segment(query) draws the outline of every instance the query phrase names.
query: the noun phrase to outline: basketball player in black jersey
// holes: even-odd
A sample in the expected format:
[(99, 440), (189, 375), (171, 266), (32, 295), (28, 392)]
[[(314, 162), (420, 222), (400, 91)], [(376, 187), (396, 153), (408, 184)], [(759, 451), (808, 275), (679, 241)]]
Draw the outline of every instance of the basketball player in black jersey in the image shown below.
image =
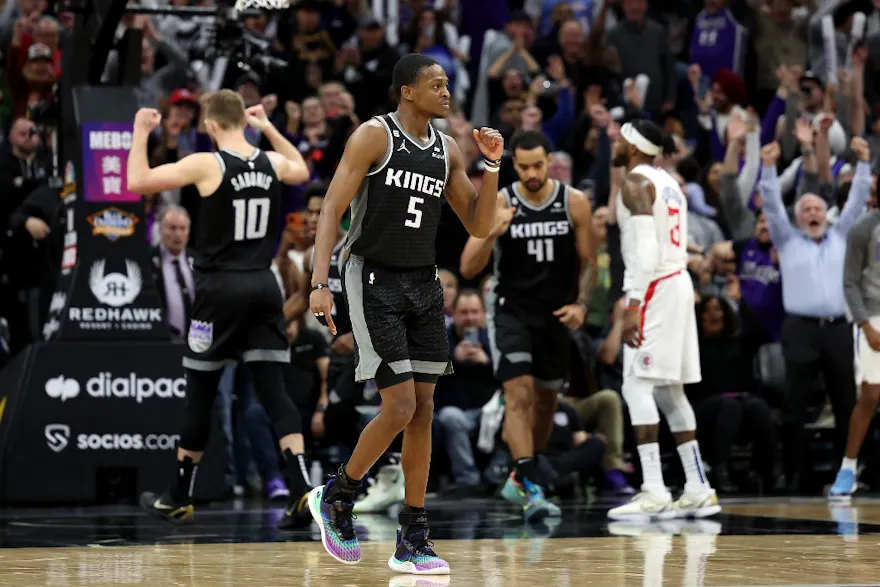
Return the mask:
[(435, 264), (435, 238), (444, 194), (470, 234), (487, 237), (495, 219), (497, 175), (504, 142), (497, 130), (485, 128), (473, 132), (479, 148), (487, 160), (487, 170), (479, 194), (468, 178), (460, 149), (452, 139), (434, 129), (431, 118), (448, 116), (450, 96), (447, 75), (435, 61), (418, 53), (404, 56), (393, 69), (393, 86), (400, 103), (397, 112), (374, 118), (360, 126), (349, 140), (325, 200), (318, 225), (310, 309), (335, 332), (331, 314), (333, 297), (327, 285), (330, 258), (340, 217), (351, 203), (352, 218), (346, 246), (350, 253), (343, 280), (357, 349), (356, 378), (361, 381), (375, 378), (383, 401), (379, 414), (364, 430), (351, 458), (325, 487), (313, 490), (308, 503), (320, 528), (325, 549), (337, 560), (354, 565), (362, 556), (352, 522), (353, 503), (363, 476), (403, 430), (402, 462), (406, 488), (405, 504), (400, 511), (397, 547), (388, 564), (394, 571), (419, 574), (447, 574), (450, 566), (433, 552), (429, 541), (424, 501), (430, 461), (434, 387), (438, 377), (451, 371), (440, 282)]
[(523, 506), (526, 520), (560, 515), (559, 508), (545, 499), (535, 455), (545, 447), (552, 431), (558, 394), (568, 376), (570, 337), (568, 331), (580, 328), (584, 322), (588, 300), (594, 288), (597, 269), (590, 202), (583, 193), (547, 177), (551, 158), (549, 141), (539, 132), (524, 132), (512, 140), (513, 164), (519, 180), (499, 191), (497, 220), (490, 238), (470, 238), (462, 254), (461, 273), (466, 279), (477, 275), (486, 265), (494, 251), (494, 286), (486, 302), (488, 323), (497, 378), (503, 383), (505, 395), (505, 436), (517, 465), (501, 492), (506, 499)]
[[(310, 523), (302, 496), (310, 489), (304, 456), (300, 417), (290, 397), (284, 392), (282, 363), (289, 362), (289, 350), (282, 311), (283, 298), (281, 287), (271, 270), (280, 219), (281, 182), (298, 185), (308, 179), (308, 169), (299, 152), (269, 122), (261, 105), (246, 109), (240, 95), (226, 89), (205, 97), (203, 107), (207, 128), (219, 151), (192, 154), (175, 163), (149, 168), (146, 145), (150, 132), (160, 124), (161, 116), (155, 109), (141, 109), (135, 117), (132, 144), (128, 159), (128, 188), (135, 193), (150, 194), (194, 184), (202, 197), (199, 229), (194, 249), (195, 297), (183, 363), (187, 382), (186, 417), (177, 454), (177, 477), (166, 494), (143, 493), (140, 505), (150, 513), (176, 523), (192, 522), (194, 516), (192, 497), (197, 467), (208, 441), (214, 400), (225, 361), (240, 358), (249, 364), (257, 395), (273, 422), (286, 463), (292, 503), (280, 525), (295, 526)], [(264, 152), (251, 146), (244, 137), (245, 122), (263, 133), (277, 152)]]

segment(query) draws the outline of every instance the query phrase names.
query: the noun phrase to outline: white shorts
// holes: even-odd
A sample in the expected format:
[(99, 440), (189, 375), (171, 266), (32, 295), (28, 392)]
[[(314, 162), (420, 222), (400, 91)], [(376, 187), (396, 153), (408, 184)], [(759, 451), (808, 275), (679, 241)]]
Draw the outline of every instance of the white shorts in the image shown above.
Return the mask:
[[(855, 344), (855, 362), (856, 384), (866, 383), (871, 384), (880, 384), (880, 354), (872, 349), (868, 343), (860, 327), (856, 325), (855, 327), (856, 331), (854, 336)], [(874, 329), (880, 329), (880, 316), (869, 318), (869, 322)]]
[(644, 338), (641, 348), (635, 349), (624, 345), (623, 366), (624, 377), (633, 375), (663, 383), (695, 383), (701, 381), (700, 359), (695, 311), (695, 302), (693, 284), (687, 272), (681, 271), (654, 280), (648, 286), (642, 306), (642, 330)]

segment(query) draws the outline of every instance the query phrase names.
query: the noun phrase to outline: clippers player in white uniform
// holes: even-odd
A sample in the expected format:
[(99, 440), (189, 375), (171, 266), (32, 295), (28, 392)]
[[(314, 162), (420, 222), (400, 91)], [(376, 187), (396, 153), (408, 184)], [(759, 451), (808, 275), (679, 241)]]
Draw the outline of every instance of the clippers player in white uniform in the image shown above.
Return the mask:
[(350, 252), (343, 280), (356, 346), (356, 380), (376, 379), (382, 401), (380, 412), (363, 431), (351, 457), (326, 486), (313, 490), (308, 504), (321, 530), (322, 542), (329, 555), (342, 563), (355, 564), (361, 560), (361, 551), (352, 521), (353, 503), (363, 477), (399, 433), (403, 432), (402, 463), (405, 479), (405, 502), (398, 516), (397, 549), (387, 563), (394, 571), (415, 574), (449, 574), (449, 565), (431, 549), (424, 503), (430, 462), (434, 388), (438, 377), (452, 371), (443, 310), (442, 290), (435, 262), (435, 244), (444, 196), (472, 236), (488, 237), (495, 220), (500, 160), (504, 146), (499, 132), (485, 127), (473, 133), (487, 166), (479, 193), (467, 176), (463, 155), (454, 140), (434, 129), (431, 119), (447, 117), (450, 107), (449, 81), (442, 67), (429, 57), (412, 53), (399, 59), (391, 78), (400, 105), (396, 112), (374, 118), (360, 126), (350, 138), (325, 199), (317, 228), (310, 308), (336, 334), (332, 316), (333, 299), (328, 282), (330, 260), (339, 221), (346, 208), (351, 204), (352, 220), (345, 247)]
[[(627, 303), (622, 336), (624, 343), (622, 394), (634, 425), (643, 476), (642, 490), (631, 501), (607, 512), (610, 518), (621, 520), (644, 520), (680, 517), (708, 517), (720, 511), (716, 494), (707, 481), (695, 433), (696, 422), (693, 410), (685, 395), (683, 384), (701, 381), (693, 285), (687, 270), (687, 201), (678, 184), (666, 171), (653, 165), (654, 158), (675, 151), (675, 146), (655, 123), (645, 120), (636, 120), (621, 127), (621, 138), (615, 146), (613, 166), (626, 166), (627, 175), (617, 202), (617, 213), (625, 271), (623, 288)], [(685, 490), (677, 501), (673, 501), (662, 476), (658, 438), (660, 408), (674, 436), (686, 478)]]
[[(291, 499), (282, 524), (291, 528), (311, 523), (304, 497), (311, 490), (304, 455), (304, 444), (299, 413), (284, 388), (282, 364), (289, 361), (290, 353), (282, 310), (283, 295), (271, 267), (281, 221), (281, 183), (300, 184), (308, 180), (309, 172), (301, 155), (268, 120), (261, 105), (246, 109), (240, 95), (229, 90), (222, 90), (203, 98), (202, 106), (208, 132), (216, 144), (217, 152), (192, 154), (174, 163), (150, 168), (147, 155), (147, 142), (150, 132), (160, 124), (161, 116), (155, 109), (141, 109), (135, 117), (132, 144), (127, 163), (128, 188), (135, 193), (150, 194), (194, 184), (202, 197), (198, 234), (194, 247), (194, 274), (195, 296), (183, 362), (187, 383), (186, 416), (177, 451), (177, 476), (167, 492), (159, 496), (146, 491), (141, 497), (141, 506), (149, 513), (175, 523), (191, 523), (194, 517), (192, 496), (197, 467), (207, 445), (212, 419), (212, 408), (225, 362), (240, 358), (249, 365), (257, 395), (272, 421), (285, 459)], [(261, 131), (278, 152), (265, 152), (250, 145), (243, 134), (246, 123)]]

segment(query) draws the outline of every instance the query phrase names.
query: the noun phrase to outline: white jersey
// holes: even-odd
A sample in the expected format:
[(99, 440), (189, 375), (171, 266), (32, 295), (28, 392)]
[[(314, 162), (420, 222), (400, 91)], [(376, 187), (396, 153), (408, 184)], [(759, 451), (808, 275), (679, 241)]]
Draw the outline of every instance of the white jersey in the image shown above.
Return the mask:
[[(688, 218), (687, 200), (674, 178), (663, 169), (643, 164), (635, 167), (631, 172), (639, 174), (650, 180), (656, 190), (652, 213), (654, 221), (658, 246), (658, 261), (651, 277), (652, 281), (680, 270), (686, 270), (688, 258), (687, 250)], [(617, 221), (621, 236), (621, 251), (626, 269), (624, 274), (623, 291), (628, 292), (632, 285), (632, 271), (637, 253), (635, 238), (629, 225), (632, 214), (624, 204), (622, 198), (617, 198)]]

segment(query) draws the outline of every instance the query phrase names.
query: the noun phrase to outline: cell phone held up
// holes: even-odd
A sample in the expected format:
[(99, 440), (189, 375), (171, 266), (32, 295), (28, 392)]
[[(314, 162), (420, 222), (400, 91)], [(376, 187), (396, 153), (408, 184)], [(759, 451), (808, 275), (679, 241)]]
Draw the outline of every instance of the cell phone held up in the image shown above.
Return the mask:
[(475, 327), (469, 327), (464, 329), (464, 334), (463, 339), (475, 345), (480, 345), (479, 334), (479, 328)]

